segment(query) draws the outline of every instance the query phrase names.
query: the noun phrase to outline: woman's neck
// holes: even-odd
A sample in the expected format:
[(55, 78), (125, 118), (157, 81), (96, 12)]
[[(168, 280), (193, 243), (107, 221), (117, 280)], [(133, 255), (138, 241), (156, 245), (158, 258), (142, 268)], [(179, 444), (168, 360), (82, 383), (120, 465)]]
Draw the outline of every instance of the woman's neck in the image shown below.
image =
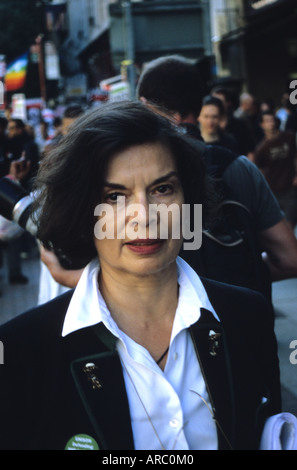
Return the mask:
[(151, 354), (154, 358), (159, 357), (169, 344), (174, 317), (178, 302), (177, 268), (175, 263), (164, 272), (153, 276), (130, 277), (113, 271), (101, 270), (99, 276), (99, 287), (103, 297), (112, 316), (120, 329), (131, 338), (148, 349)]

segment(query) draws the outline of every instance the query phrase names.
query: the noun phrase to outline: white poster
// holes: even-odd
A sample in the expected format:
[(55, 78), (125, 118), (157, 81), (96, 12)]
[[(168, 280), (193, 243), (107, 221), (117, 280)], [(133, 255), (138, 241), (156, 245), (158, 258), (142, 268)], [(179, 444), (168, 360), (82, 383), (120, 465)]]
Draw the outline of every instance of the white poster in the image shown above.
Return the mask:
[(12, 95), (12, 117), (15, 118), (22, 119), (20, 120), (26, 121), (27, 119), (26, 104), (26, 99), (25, 94), (19, 93)]
[(47, 79), (50, 80), (56, 80), (60, 79), (60, 74), (59, 57), (57, 53), (56, 48), (53, 42), (48, 41), (44, 43), (45, 59), (45, 74)]

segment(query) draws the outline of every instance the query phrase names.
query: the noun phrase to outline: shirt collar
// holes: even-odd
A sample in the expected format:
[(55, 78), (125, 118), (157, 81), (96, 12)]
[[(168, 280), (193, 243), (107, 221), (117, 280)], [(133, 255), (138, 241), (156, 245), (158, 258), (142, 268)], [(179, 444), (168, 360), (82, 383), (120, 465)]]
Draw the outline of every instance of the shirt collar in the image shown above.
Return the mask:
[[(121, 337), (121, 333), (111, 316), (98, 287), (98, 275), (100, 268), (98, 259), (94, 259), (85, 268), (72, 297), (66, 313), (62, 331), (62, 336), (64, 337), (73, 332), (86, 327), (92, 326), (98, 323), (103, 322), (108, 329), (117, 337)], [(182, 259), (178, 256), (177, 260), (179, 291), (179, 299), (176, 314), (180, 321), (174, 323), (180, 329), (188, 327), (199, 319), (200, 315), (200, 308), (204, 308), (210, 311), (219, 322), (219, 319), (210, 302), (204, 287), (199, 277), (191, 267)]]

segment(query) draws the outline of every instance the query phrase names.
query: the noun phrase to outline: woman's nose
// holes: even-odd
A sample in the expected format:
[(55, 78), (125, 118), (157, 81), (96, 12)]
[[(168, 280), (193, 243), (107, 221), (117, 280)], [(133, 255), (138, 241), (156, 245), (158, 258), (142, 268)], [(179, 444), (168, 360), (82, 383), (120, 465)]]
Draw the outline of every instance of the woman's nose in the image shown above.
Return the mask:
[(137, 238), (144, 239), (148, 237), (148, 229), (150, 222), (150, 203), (149, 198), (145, 195), (140, 195), (135, 197), (131, 203), (126, 207), (126, 216), (128, 220), (127, 225), (130, 234), (129, 239), (133, 234), (133, 238)]

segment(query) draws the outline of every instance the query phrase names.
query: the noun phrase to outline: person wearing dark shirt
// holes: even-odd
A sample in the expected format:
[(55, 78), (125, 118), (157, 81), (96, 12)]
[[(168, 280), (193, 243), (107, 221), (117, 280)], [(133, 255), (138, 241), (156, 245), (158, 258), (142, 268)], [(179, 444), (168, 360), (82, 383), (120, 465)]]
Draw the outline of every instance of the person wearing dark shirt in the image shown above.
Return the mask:
[(218, 85), (211, 90), (211, 95), (221, 100), (223, 104), (225, 109), (225, 113), (224, 120), (221, 120), (220, 124), (223, 129), (234, 137), (238, 143), (239, 147), (239, 151), (241, 155), (245, 155), (250, 159), (252, 159), (252, 153), (254, 149), (252, 133), (251, 133), (249, 128), (244, 121), (234, 116), (234, 113), (237, 108), (238, 104), (238, 100), (237, 95), (233, 90), (227, 87)]
[(240, 105), (234, 114), (247, 125), (251, 133), (253, 141), (253, 150), (262, 139), (263, 137), (263, 132), (259, 124), (260, 108), (260, 104), (252, 94), (246, 93), (242, 93), (240, 97)]
[(239, 154), (239, 146), (237, 141), (232, 135), (221, 129), (220, 125), (220, 121), (224, 118), (224, 107), (220, 99), (212, 96), (206, 96), (203, 101), (201, 111), (198, 120), (202, 137), (205, 143), (225, 147), (234, 152)]
[(24, 123), (21, 119), (11, 118), (8, 123), (7, 130), (8, 141), (7, 144), (7, 153), (10, 161), (20, 160), (23, 156), (26, 162), (29, 162), (27, 175), (20, 181), (26, 190), (30, 191), (32, 187), (32, 180), (37, 172), (39, 164), (39, 153), (37, 144), (35, 142), (33, 137), (26, 132)]
[(277, 198), (281, 207), (284, 211), (288, 221), (293, 227), (297, 224), (297, 159), (296, 138), (293, 132), (279, 130), (277, 120), (273, 112), (268, 111), (263, 113), (260, 119), (260, 123), (265, 135), (264, 138), (255, 149), (254, 158), (255, 163), (259, 168), (265, 177), (271, 189)]

